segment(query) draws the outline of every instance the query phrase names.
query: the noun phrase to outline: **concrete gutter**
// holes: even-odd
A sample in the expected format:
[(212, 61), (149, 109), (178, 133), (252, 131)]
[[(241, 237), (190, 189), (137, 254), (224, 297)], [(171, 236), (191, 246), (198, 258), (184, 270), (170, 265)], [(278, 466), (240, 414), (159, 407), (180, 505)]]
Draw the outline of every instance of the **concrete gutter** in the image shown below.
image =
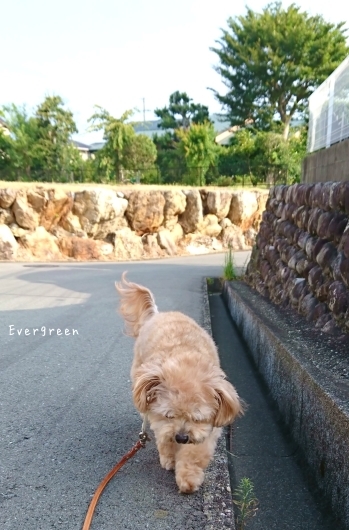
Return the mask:
[(282, 310), (268, 301), (242, 282), (225, 282), (223, 289), (223, 296), (231, 314), (250, 350), (258, 369), (279, 409), (285, 422), (299, 446), (306, 462), (317, 485), (329, 501), (336, 517), (349, 530), (349, 381), (347, 377), (340, 377), (335, 370), (327, 368), (322, 360), (328, 354), (329, 348), (338, 349), (338, 358), (348, 357), (348, 344), (331, 344), (331, 339), (317, 335), (316, 341), (307, 323)]
[[(233, 505), (230, 484), (227, 455), (224, 435), (222, 435), (218, 442), (214, 457), (207, 469), (205, 473), (205, 480), (203, 486), (203, 511), (206, 516), (205, 530), (218, 530), (230, 528), (231, 530), (235, 530), (235, 523)], [(212, 332), (210, 312), (207, 284), (206, 278), (204, 278), (202, 287), (203, 295), (202, 318), (202, 326), (212, 337)]]

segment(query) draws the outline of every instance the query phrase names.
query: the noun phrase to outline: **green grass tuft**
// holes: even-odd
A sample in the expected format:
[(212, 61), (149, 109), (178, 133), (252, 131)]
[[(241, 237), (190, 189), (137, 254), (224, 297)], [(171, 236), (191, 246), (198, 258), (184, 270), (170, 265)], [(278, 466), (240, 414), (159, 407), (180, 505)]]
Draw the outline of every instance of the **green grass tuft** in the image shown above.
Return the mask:
[(237, 526), (237, 530), (245, 530), (247, 524), (250, 519), (255, 516), (258, 509), (258, 501), (254, 495), (254, 486), (251, 480), (245, 477), (240, 480), (239, 485), (236, 489), (234, 495), (235, 499), (233, 501), (238, 509), (238, 514), (236, 518)]
[(230, 246), (225, 256), (225, 260), (223, 272), (223, 280), (228, 281), (230, 281), (238, 279), (238, 276), (235, 269), (234, 259), (232, 249)]

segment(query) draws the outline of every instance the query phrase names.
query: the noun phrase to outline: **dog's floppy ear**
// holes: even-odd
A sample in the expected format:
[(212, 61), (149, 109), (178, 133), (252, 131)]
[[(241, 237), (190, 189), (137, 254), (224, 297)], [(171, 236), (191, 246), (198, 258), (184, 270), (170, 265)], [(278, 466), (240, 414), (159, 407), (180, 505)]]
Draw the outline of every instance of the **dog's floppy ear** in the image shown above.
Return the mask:
[(133, 397), (134, 403), (137, 409), (142, 413), (146, 413), (150, 403), (156, 399), (156, 390), (161, 382), (159, 372), (153, 371), (155, 372), (144, 370), (135, 374), (134, 378), (133, 391)]
[(221, 427), (231, 424), (238, 415), (242, 415), (244, 412), (243, 403), (240, 399), (234, 387), (225, 379), (221, 378), (220, 381), (215, 389), (215, 398), (218, 403), (218, 409), (214, 421), (214, 426)]

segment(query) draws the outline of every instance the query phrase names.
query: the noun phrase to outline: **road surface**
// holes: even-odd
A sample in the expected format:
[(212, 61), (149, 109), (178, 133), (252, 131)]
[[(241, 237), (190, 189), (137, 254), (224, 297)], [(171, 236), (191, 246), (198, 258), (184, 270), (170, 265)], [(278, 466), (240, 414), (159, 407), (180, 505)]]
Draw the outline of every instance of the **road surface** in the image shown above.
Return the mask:
[[(82, 263), (38, 264), (0, 263), (0, 408), (1, 412), (0, 469), (0, 529), (5, 530), (44, 530), (55, 529), (80, 530), (91, 498), (100, 481), (111, 468), (136, 441), (140, 427), (140, 420), (132, 403), (129, 374), (132, 357), (133, 340), (123, 335), (123, 324), (117, 312), (118, 300), (114, 284), (126, 269), (130, 280), (146, 285), (153, 291), (160, 311), (179, 310), (202, 322), (202, 282), (204, 276), (221, 276), (225, 255), (217, 254), (154, 261), (119, 263)], [(203, 529), (202, 493), (186, 496), (178, 493), (173, 474), (160, 468), (154, 442), (150, 444), (129, 462), (111, 482), (101, 498), (92, 526), (92, 530)], [(234, 255), (238, 266), (246, 263), (249, 253), (241, 252)]]

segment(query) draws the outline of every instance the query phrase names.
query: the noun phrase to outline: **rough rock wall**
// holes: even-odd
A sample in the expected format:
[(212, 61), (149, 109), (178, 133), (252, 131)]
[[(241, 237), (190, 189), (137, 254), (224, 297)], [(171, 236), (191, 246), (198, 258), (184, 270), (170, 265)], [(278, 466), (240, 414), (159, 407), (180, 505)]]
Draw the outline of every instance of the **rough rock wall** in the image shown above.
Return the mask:
[(267, 198), (268, 192), (195, 189), (167, 189), (137, 190), (127, 189), (120, 191), (102, 188), (90, 188), (74, 193), (66, 193), (60, 188), (45, 189), (39, 186), (16, 191), (10, 188), (0, 189), (0, 260), (39, 260), (43, 261), (62, 260), (113, 260), (144, 259), (179, 254), (198, 254), (211, 251), (220, 251), (229, 246), (236, 250), (250, 249), (254, 242)]
[(246, 281), (261, 294), (286, 308), (294, 308), (309, 321), (313, 321), (316, 328), (329, 333), (349, 333), (349, 181), (311, 184), (298, 184), (290, 186), (277, 186), (271, 189), (250, 261), (247, 268)]

